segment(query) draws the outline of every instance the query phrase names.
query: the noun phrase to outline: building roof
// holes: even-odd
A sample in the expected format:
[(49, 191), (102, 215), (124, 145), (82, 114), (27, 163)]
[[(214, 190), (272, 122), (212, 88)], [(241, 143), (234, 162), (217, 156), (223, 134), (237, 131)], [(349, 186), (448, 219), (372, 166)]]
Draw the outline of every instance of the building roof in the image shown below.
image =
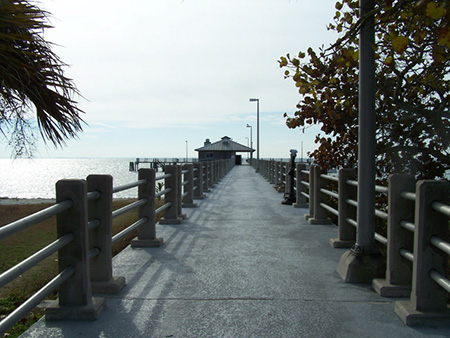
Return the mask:
[(209, 139), (207, 139), (204, 146), (199, 148), (195, 149), (195, 151), (199, 151), (220, 152), (254, 152), (255, 150), (253, 149), (233, 141), (232, 139), (227, 136), (225, 136), (221, 138), (221, 140), (210, 144)]

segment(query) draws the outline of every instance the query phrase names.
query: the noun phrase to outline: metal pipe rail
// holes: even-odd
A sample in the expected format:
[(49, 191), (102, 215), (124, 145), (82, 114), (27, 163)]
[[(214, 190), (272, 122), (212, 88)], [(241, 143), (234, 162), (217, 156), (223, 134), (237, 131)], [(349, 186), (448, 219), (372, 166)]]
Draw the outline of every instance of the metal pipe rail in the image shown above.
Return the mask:
[(45, 247), (13, 267), (4, 272), (0, 276), (0, 287), (2, 287), (21, 275), (30, 269), (62, 248), (71, 242), (74, 238), (73, 234), (69, 233), (59, 238)]
[[(104, 307), (105, 302), (104, 298), (97, 298), (95, 308), (92, 299), (91, 289), (101, 293), (117, 293), (126, 284), (123, 276), (112, 276), (111, 253), (111, 246), (133, 231), (138, 229), (138, 236), (130, 242), (132, 246), (160, 246), (164, 241), (156, 237), (155, 223), (157, 214), (171, 212), (177, 220), (181, 208), (180, 199), (187, 196), (187, 192), (181, 193), (181, 188), (191, 186), (193, 182), (197, 182), (195, 187), (190, 187), (191, 191), (202, 191), (202, 187), (214, 184), (233, 167), (230, 161), (215, 161), (205, 165), (205, 172), (202, 164), (186, 164), (182, 171), (180, 166), (172, 166), (173, 170), (157, 177), (153, 169), (139, 169), (139, 179), (135, 182), (113, 187), (111, 175), (91, 175), (85, 180), (63, 180), (56, 183), (56, 192), (58, 203), (38, 212), (4, 226), (0, 228), (0, 240), (17, 233), (56, 215), (61, 215), (57, 220), (58, 232), (66, 234), (0, 275), (0, 287), (7, 284), (54, 253), (58, 252), (60, 262), (77, 260), (83, 263), (75, 266), (60, 267), (61, 271), (55, 278), (0, 322), (0, 336), (63, 283), (68, 284), (59, 293), (59, 298), (64, 300), (64, 305), (46, 310), (47, 321), (58, 318), (58, 311), (66, 311), (71, 319), (97, 317)], [(112, 194), (138, 187), (138, 200), (117, 210), (112, 210)], [(114, 236), (111, 235), (111, 220), (138, 208), (138, 220)], [(165, 180), (165, 189), (156, 193), (156, 181)], [(155, 207), (156, 199), (164, 195), (165, 204), (158, 208)], [(89, 292), (85, 293), (77, 283), (90, 284)], [(189, 178), (182, 181), (179, 175), (185, 175)], [(88, 213), (91, 219), (86, 220)], [(71, 220), (62, 222), (59, 220)]]
[(128, 205), (116, 210), (112, 212), (112, 217), (113, 219), (118, 217), (141, 206), (147, 203), (148, 201), (148, 199), (144, 199), (131, 203)]
[(28, 299), (22, 304), (7, 316), (0, 321), (0, 334), (4, 334), (16, 323), (46, 298), (63, 283), (69, 279), (75, 272), (75, 268), (71, 266), (60, 272), (55, 278), (54, 278), (36, 293)]
[(138, 186), (146, 184), (147, 182), (147, 181), (143, 179), (135, 182), (130, 183), (115, 187), (112, 192), (115, 193), (116, 193), (131, 189), (132, 188), (138, 187)]
[(66, 200), (42, 210), (33, 214), (11, 223), (0, 228), (0, 240), (1, 240), (11, 235), (21, 231), (29, 227), (39, 223), (64, 211), (72, 207), (74, 201)]
[(114, 244), (116, 243), (128, 235), (129, 233), (138, 228), (146, 222), (148, 221), (148, 218), (142, 218), (126, 228), (117, 234), (112, 237), (112, 244)]

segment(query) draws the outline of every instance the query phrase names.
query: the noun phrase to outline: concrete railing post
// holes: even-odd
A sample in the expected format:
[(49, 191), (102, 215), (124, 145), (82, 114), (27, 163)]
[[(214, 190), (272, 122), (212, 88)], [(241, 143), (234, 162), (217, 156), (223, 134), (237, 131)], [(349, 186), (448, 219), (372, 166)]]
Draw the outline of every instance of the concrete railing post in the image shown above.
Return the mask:
[(90, 265), (88, 243), (88, 238), (87, 185), (85, 180), (62, 180), (57, 182), (56, 187), (56, 202), (58, 203), (69, 199), (74, 202), (71, 208), (57, 215), (57, 236), (59, 238), (70, 233), (75, 237), (72, 241), (58, 251), (58, 261), (59, 271), (61, 272), (68, 268), (73, 268), (75, 273), (66, 281), (61, 284), (59, 289), (58, 300), (46, 309), (46, 320), (96, 320), (105, 308), (105, 298), (93, 298), (90, 281)]
[(138, 214), (138, 219), (146, 219), (147, 221), (139, 227), (138, 234), (136, 238), (131, 241), (131, 247), (160, 247), (163, 243), (163, 238), (156, 237), (156, 217), (155, 213), (156, 205), (156, 175), (154, 169), (139, 169), (138, 174), (139, 180), (146, 180), (147, 183), (138, 187), (138, 199), (140, 200), (147, 199), (147, 203), (139, 207)]
[(308, 202), (307, 198), (302, 194), (306, 194), (307, 188), (306, 190), (306, 186), (302, 183), (302, 181), (306, 181), (306, 174), (303, 173), (304, 170), (306, 170), (306, 164), (297, 163), (296, 166), (296, 201), (297, 202), (292, 205), (296, 208), (304, 208), (308, 207)]
[(200, 162), (195, 162), (194, 165), (194, 199), (202, 199), (204, 198), (203, 191), (203, 164)]
[(209, 167), (207, 162), (203, 162), (202, 164), (203, 168), (203, 174), (202, 178), (203, 190), (205, 192), (209, 192)]
[(435, 271), (446, 277), (447, 269), (448, 255), (431, 244), (431, 238), (435, 236), (441, 239), (448, 240), (449, 232), (449, 220), (447, 216), (435, 210), (432, 206), (433, 202), (438, 201), (446, 205), (450, 203), (450, 183), (446, 181), (419, 181), (416, 186), (415, 226), (414, 241), (414, 253), (411, 296), (409, 301), (400, 301), (395, 303), (395, 311), (406, 325), (435, 325), (450, 324), (450, 311), (447, 304), (446, 291), (430, 277), (430, 272)]
[(305, 219), (309, 219), (314, 217), (314, 207), (315, 203), (314, 202), (315, 198), (314, 194), (315, 188), (314, 190), (315, 180), (314, 178), (315, 174), (315, 165), (310, 165), (309, 172), (309, 213), (304, 215)]
[(413, 242), (414, 234), (401, 226), (401, 221), (406, 221), (414, 224), (414, 202), (406, 199), (401, 196), (402, 192), (415, 192), (415, 178), (411, 175), (397, 175), (389, 176), (388, 207), (388, 219), (387, 223), (388, 229), (387, 237), (388, 241), (387, 246), (387, 262), (386, 275), (385, 279), (374, 279), (372, 283), (374, 290), (382, 296), (387, 297), (409, 297), (411, 290), (412, 264), (400, 255), (400, 250), (403, 249), (413, 252)]
[(180, 180), (179, 176), (180, 172), (178, 165), (165, 165), (164, 168), (164, 173), (169, 175), (169, 177), (165, 178), (165, 183), (164, 185), (166, 189), (170, 188), (172, 191), (165, 193), (164, 203), (171, 203), (171, 206), (164, 211), (164, 217), (160, 219), (159, 224), (179, 224), (182, 222), (182, 218), (179, 215), (179, 207), (181, 196), (180, 191)]
[(331, 218), (329, 219), (326, 211), (321, 205), (325, 200), (324, 194), (320, 190), (327, 187), (327, 181), (320, 176), (325, 173), (326, 175), (327, 171), (322, 169), (318, 166), (314, 166), (314, 212), (313, 217), (308, 220), (310, 224), (332, 224)]
[(188, 172), (184, 175), (184, 176), (186, 183), (183, 190), (183, 195), (187, 193), (187, 194), (183, 199), (182, 207), (188, 208), (197, 207), (199, 206), (194, 202), (194, 165), (191, 163), (187, 164), (185, 164), (182, 168)]
[(276, 187), (278, 187), (279, 181), (279, 163), (276, 161), (275, 160), (273, 165), (274, 167), (274, 174), (273, 185)]
[(289, 193), (290, 191), (289, 174), (289, 163), (287, 162), (283, 162), (284, 168), (284, 193)]
[(339, 197), (338, 202), (338, 210), (339, 214), (338, 221), (338, 238), (334, 238), (330, 239), (330, 245), (335, 248), (350, 248), (356, 243), (356, 229), (352, 224), (348, 222), (348, 218), (356, 221), (357, 215), (356, 207), (351, 205), (346, 201), (350, 200), (357, 201), (357, 187), (354, 186), (347, 183), (348, 180), (356, 180), (356, 169), (352, 168), (345, 168), (338, 171), (338, 193)]
[(95, 191), (101, 193), (99, 198), (88, 201), (88, 221), (98, 220), (100, 224), (89, 232), (89, 237), (90, 249), (99, 249), (99, 254), (90, 260), (90, 276), (92, 291), (98, 293), (107, 293), (112, 294), (119, 293), (125, 285), (125, 279), (122, 275), (116, 277), (112, 275), (112, 203), (113, 178), (109, 175), (91, 175), (87, 177), (87, 187), (90, 192)]

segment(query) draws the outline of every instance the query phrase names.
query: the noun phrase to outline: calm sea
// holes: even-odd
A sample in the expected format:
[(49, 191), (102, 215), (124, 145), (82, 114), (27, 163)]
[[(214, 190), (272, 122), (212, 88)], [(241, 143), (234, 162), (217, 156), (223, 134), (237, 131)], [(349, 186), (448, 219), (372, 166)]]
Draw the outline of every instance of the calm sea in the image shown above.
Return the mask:
[[(8, 159), (0, 159), (0, 198), (27, 198), (32, 199), (36, 198), (55, 199), (55, 185), (58, 180), (63, 179), (84, 179), (91, 174), (108, 174), (113, 176), (113, 185), (116, 186), (137, 181), (137, 173), (133, 172), (129, 172), (129, 162), (136, 160), (134, 159), (18, 159), (14, 160)], [(137, 193), (137, 188), (136, 188), (113, 195), (120, 198), (136, 197)]]

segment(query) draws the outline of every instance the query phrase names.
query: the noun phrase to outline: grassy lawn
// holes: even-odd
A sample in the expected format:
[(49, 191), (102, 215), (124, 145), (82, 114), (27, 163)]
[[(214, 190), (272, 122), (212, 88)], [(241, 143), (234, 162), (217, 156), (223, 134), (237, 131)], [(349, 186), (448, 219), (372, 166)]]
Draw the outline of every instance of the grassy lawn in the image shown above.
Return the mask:
[[(56, 237), (56, 217), (52, 217), (36, 225), (0, 241), (0, 274), (54, 241)], [(45, 284), (55, 277), (58, 272), (57, 263), (57, 255), (56, 253), (0, 289), (0, 319), (5, 317)], [(50, 206), (51, 204), (20, 204), (16, 205), (0, 205), (0, 227), (41, 210)], [(9, 338), (17, 337), (44, 314), (44, 310), (36, 308), (3, 336)], [(113, 219), (113, 236), (137, 220), (137, 209)], [(113, 246), (113, 256), (124, 249), (137, 234), (137, 229)], [(113, 211), (135, 201), (136, 200), (117, 200), (113, 202)], [(56, 292), (48, 298), (56, 299)]]

